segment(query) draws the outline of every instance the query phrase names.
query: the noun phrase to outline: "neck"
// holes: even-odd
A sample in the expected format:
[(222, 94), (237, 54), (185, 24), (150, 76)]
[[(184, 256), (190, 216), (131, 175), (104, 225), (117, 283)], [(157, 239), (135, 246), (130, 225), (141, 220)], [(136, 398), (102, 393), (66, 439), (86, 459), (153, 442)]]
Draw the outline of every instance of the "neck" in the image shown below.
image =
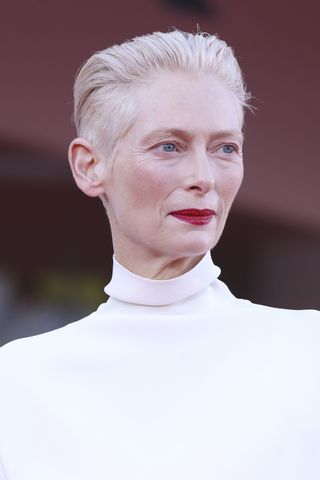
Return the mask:
[(147, 278), (157, 280), (166, 280), (180, 276), (187, 272), (200, 262), (204, 255), (204, 254), (201, 255), (177, 258), (173, 259), (161, 257), (157, 257), (147, 258), (148, 257), (141, 258), (135, 255), (131, 255), (127, 252), (120, 252), (115, 249), (114, 255), (117, 261), (128, 270), (137, 275)]

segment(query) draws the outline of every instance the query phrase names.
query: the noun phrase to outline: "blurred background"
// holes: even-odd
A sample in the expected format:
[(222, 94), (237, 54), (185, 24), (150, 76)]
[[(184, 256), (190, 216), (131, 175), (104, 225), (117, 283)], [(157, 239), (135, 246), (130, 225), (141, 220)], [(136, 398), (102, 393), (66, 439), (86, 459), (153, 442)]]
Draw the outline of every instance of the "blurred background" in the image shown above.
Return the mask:
[(76, 70), (93, 52), (140, 34), (176, 27), (183, 30), (196, 31), (198, 23), (202, 30), (217, 34), (233, 46), (258, 110), (246, 117), (245, 180), (219, 245), (213, 252), (213, 258), (222, 269), (222, 278), (236, 295), (260, 303), (287, 308), (320, 308), (320, 176), (319, 117), (320, 113), (319, 2), (238, 0), (100, 0), (82, 1), (12, 0), (1, 4), (0, 35), (1, 68), (0, 109), (0, 190), (1, 212), (0, 287), (0, 345), (16, 338), (46, 331), (83, 317), (105, 300), (103, 288), (111, 276), (112, 248), (108, 223), (99, 200), (86, 198), (74, 185), (67, 163), (67, 148), (75, 133), (72, 123), (72, 86)]

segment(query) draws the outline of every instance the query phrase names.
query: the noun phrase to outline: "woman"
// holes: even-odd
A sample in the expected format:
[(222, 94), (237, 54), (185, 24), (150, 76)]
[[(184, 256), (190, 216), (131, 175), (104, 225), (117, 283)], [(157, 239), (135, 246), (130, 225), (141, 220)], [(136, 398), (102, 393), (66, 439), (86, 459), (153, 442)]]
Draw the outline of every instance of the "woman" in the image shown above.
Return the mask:
[(243, 111), (248, 100), (239, 67), (231, 49), (215, 36), (175, 32), (146, 35), (95, 54), (82, 66), (75, 84), (75, 121), (79, 136), (70, 144), (69, 157), (75, 181), (87, 195), (101, 197), (110, 222), (114, 248), (114, 266), (112, 280), (105, 289), (111, 298), (90, 316), (60, 330), (11, 343), (1, 350), (1, 408), (0, 455), (3, 473), (1, 480), (155, 479), (284, 480), (318, 479), (320, 474), (319, 354), (320, 314), (314, 311), (296, 312), (255, 305), (248, 301), (236, 299), (218, 278), (220, 271), (211, 261), (210, 251), (218, 242), (243, 175), (242, 148)]

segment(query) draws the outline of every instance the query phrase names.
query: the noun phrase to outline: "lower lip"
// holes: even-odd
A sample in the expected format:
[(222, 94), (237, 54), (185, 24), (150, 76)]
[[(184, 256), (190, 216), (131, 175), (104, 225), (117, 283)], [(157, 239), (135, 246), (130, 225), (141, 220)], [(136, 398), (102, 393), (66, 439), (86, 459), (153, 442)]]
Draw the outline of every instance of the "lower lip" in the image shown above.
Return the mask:
[(206, 225), (210, 223), (214, 215), (204, 216), (190, 216), (174, 214), (171, 214), (171, 215), (180, 220), (193, 225)]

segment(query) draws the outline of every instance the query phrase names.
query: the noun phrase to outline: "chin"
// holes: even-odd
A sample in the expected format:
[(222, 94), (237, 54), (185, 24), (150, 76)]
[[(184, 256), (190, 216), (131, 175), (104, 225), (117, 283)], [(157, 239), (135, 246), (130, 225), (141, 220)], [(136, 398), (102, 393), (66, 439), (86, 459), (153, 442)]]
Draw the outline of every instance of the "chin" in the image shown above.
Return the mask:
[(193, 251), (201, 253), (205, 253), (213, 248), (216, 244), (219, 238), (216, 234), (216, 232), (209, 232), (206, 234), (203, 232), (201, 235), (200, 232), (198, 234), (193, 236), (193, 239), (190, 235), (190, 242), (189, 240), (190, 247)]
[(182, 242), (177, 246), (176, 250), (178, 255), (183, 257), (192, 256), (204, 255), (205, 254), (215, 246), (216, 242), (206, 240), (206, 241), (203, 239), (199, 239), (191, 241), (186, 242), (186, 241)]

